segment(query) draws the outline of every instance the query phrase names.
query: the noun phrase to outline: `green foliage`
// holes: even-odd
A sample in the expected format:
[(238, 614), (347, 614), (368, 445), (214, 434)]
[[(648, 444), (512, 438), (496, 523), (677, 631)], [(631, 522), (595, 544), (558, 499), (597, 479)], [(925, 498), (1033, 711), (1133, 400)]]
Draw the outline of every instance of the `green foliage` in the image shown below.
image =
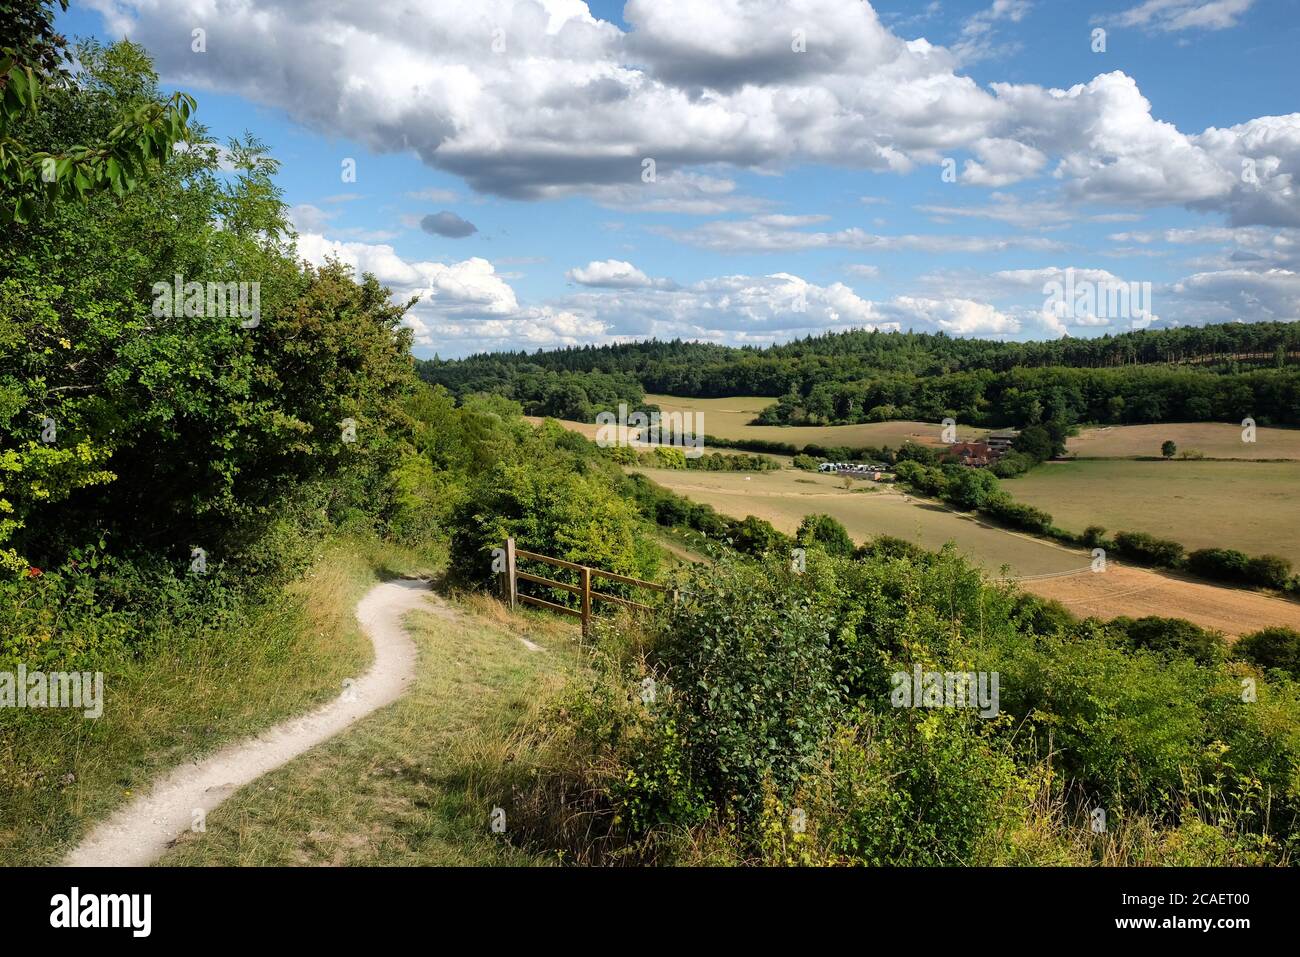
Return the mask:
[(822, 514), (810, 514), (803, 519), (795, 535), (796, 540), (800, 545), (821, 548), (829, 554), (844, 557), (854, 554), (855, 546), (845, 527), (839, 521), (828, 515)]
[[(486, 585), (493, 579), (492, 551), (503, 547), (506, 537), (514, 537), (520, 548), (630, 576), (654, 580), (658, 565), (652, 548), (643, 538), (636, 502), (616, 493), (617, 474), (585, 440), (575, 447), (563, 447), (565, 430), (554, 422), (535, 430), (517, 416), (494, 414), (497, 428), (511, 440), (494, 445), (498, 456), (469, 478), (462, 495), (450, 516), (452, 578), (460, 584)], [(472, 402), (468, 407), (470, 415), (483, 415)]]
[(1173, 458), (1178, 451), (1176, 442), (1167, 439), (1161, 446), (1161, 454), (1164, 458), (1169, 459)]
[(1279, 669), (1300, 681), (1300, 632), (1290, 628), (1279, 626), (1263, 629), (1240, 638), (1233, 648), (1234, 657), (1251, 662), (1265, 669)]
[(991, 858), (1025, 814), (1029, 784), (994, 727), (980, 722), (968, 712), (935, 711), (868, 714), (860, 727), (844, 730), (834, 743), (823, 806), (813, 805), (824, 833), (819, 835), (835, 858), (869, 866), (946, 866), (979, 864)]
[[(47, 2), (5, 3), (0, 17), (13, 32), (0, 49), (0, 221), (23, 223), (45, 216), (55, 204), (83, 200), (101, 191), (122, 197), (150, 175), (151, 167), (168, 161), (176, 144), (188, 142), (193, 134), (188, 122), (197, 104), (192, 97), (179, 92), (162, 101), (151, 84), (155, 78), (141, 49), (125, 42), (107, 52), (94, 43), (82, 44), (76, 56), (86, 73), (71, 74), (64, 40), (52, 30), (52, 3)], [(69, 106), (98, 108), (98, 122), (90, 127), (72, 128), (59, 124), (57, 115)], [(97, 94), (105, 93), (105, 62), (119, 69), (114, 78), (133, 73), (139, 79), (134, 89), (112, 88), (111, 113)]]
[(1126, 618), (1115, 619), (1112, 624), (1123, 632), (1132, 646), (1171, 656), (1187, 657), (1205, 665), (1221, 664), (1226, 659), (1227, 643), (1222, 634), (1201, 628), (1186, 620), (1149, 616), (1134, 620)]
[(676, 727), (688, 752), (692, 779), (704, 786), (718, 806), (743, 817), (756, 815), (765, 783), (787, 798), (822, 748), (840, 695), (832, 678), (829, 650), (830, 620), (770, 567), (764, 569), (727, 565), (693, 579), (681, 603), (668, 609), (658, 630), (650, 665), (671, 690)]
[(1177, 568), (1183, 563), (1183, 546), (1179, 543), (1154, 537), (1146, 533), (1121, 531), (1115, 534), (1114, 541), (1116, 549), (1123, 557), (1145, 564)]

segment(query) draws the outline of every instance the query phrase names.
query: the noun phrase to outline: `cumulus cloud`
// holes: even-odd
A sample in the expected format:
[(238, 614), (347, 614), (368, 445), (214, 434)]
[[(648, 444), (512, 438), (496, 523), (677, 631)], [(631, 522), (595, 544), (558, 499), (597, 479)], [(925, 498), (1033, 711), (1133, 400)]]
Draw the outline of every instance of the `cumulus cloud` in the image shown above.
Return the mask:
[(351, 266), (358, 274), (369, 273), (391, 288), (397, 301), (419, 296), (419, 301), (405, 316), (405, 324), (414, 329), (416, 346), (448, 354), (462, 354), (484, 348), (556, 347), (594, 341), (605, 335), (607, 325), (594, 316), (583, 316), (561, 308), (521, 306), (513, 289), (486, 259), (475, 257), (456, 263), (406, 260), (389, 245), (331, 240), (319, 234), (309, 233), (298, 236), (298, 254), (316, 265), (332, 258)]
[[(676, 204), (710, 214), (746, 201), (732, 191), (685, 179), (670, 187), (685, 194), (655, 197), (642, 178), (644, 159), (655, 159), (660, 185), (705, 164), (778, 171), (800, 162), (825, 162), (868, 170), (906, 172), (960, 150), (971, 150), (970, 182), (995, 186), (1051, 170), (1072, 198), (1155, 206), (1184, 205), (1227, 213), (1237, 224), (1293, 222), (1298, 214), (1290, 180), (1300, 159), (1300, 114), (1252, 119), (1230, 128), (1188, 134), (1155, 117), (1133, 79), (1118, 71), (1063, 90), (999, 82), (986, 89), (960, 73), (955, 54), (922, 38), (904, 40), (881, 22), (872, 6), (860, 0), (629, 0), (623, 12), (629, 31), (592, 16), (581, 0), (451, 0), (434, 4), (321, 4), (307, 0), (244, 0), (212, 15), (211, 0), (97, 0), (111, 33), (128, 35), (149, 47), (169, 81), (220, 88), (277, 107), (318, 130), (355, 139), (375, 151), (413, 150), (430, 166), (462, 176), (475, 190), (527, 200), (583, 192), (615, 205)], [(1215, 25), (1235, 21), (1244, 0), (1198, 3), (1155, 0), (1132, 11), (1133, 22)], [(1024, 4), (1000, 0), (968, 27), (977, 38), (991, 24), (1023, 15)], [(200, 22), (208, 31), (208, 53), (198, 57), (174, 40)], [(1240, 183), (1243, 159), (1252, 159), (1262, 175), (1249, 191)]]
[(569, 280), (584, 286), (610, 288), (635, 288), (666, 284), (662, 281), (653, 280), (642, 271), (629, 262), (611, 259), (603, 261), (592, 261), (587, 266), (570, 269), (566, 275)]
[(925, 331), (939, 330), (960, 336), (989, 336), (1014, 334), (1021, 330), (1020, 322), (989, 304), (966, 299), (934, 299), (900, 296), (885, 306), (886, 314), (897, 316), (903, 325)]
[(420, 224), (421, 229), (428, 233), (449, 238), (465, 238), (477, 232), (477, 227), (472, 223), (446, 210), (421, 217)]

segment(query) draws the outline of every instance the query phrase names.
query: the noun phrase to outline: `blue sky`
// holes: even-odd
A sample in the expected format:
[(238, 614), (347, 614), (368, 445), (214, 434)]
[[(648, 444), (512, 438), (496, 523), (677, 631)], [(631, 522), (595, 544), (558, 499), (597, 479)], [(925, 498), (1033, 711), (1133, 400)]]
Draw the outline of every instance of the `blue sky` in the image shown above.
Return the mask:
[[(307, 259), (335, 255), (422, 302), (410, 314), (421, 356), (657, 337), (763, 344), (827, 329), (879, 327), (1028, 340), (1210, 322), (1300, 319), (1300, 104), (1300, 7), (1295, 0), (1128, 0), (1088, 3), (1011, 0), (859, 3), (855, 0), (629, 0), (628, 4), (571, 0), (461, 0), (390, 6), (336, 0), (74, 0), (61, 25), (67, 34), (136, 39), (151, 52), (168, 87), (191, 91), (215, 140), (253, 131), (282, 163), (280, 178)], [(1132, 291), (1128, 308), (1047, 304), (1047, 283), (1072, 280)], [(355, 182), (343, 178), (346, 160), (355, 160)]]

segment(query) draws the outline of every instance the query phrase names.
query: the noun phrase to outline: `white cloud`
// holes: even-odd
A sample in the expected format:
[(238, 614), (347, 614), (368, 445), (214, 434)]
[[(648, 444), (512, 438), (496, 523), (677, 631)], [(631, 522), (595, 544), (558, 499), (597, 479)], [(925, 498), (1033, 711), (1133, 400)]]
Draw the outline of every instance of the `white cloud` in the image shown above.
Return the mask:
[[(676, 240), (704, 248), (727, 252), (750, 251), (782, 252), (829, 248), (871, 249), (881, 251), (914, 250), (929, 252), (985, 253), (1017, 248), (1051, 250), (1062, 248), (1060, 243), (1040, 237), (1022, 236), (964, 236), (907, 234), (899, 235), (879, 235), (854, 227), (829, 232), (803, 231), (783, 225), (780, 217), (756, 217), (744, 220), (726, 220), (710, 221), (689, 229), (655, 227), (652, 231)], [(808, 218), (792, 217), (802, 222)]]
[(592, 261), (587, 266), (570, 269), (566, 274), (568, 279), (581, 285), (593, 287), (616, 288), (628, 288), (653, 286), (656, 282), (629, 262), (611, 259), (603, 261)]
[(1021, 331), (1020, 322), (989, 304), (961, 298), (945, 299), (934, 299), (899, 296), (886, 307), (886, 313), (898, 316), (901, 325), (911, 328), (919, 327), (921, 331), (941, 330), (955, 335), (970, 336), (1010, 335)]
[(1118, 26), (1135, 26), (1171, 32), (1192, 29), (1221, 30), (1235, 26), (1239, 17), (1253, 5), (1253, 0), (1146, 0), (1118, 14), (1108, 20)]
[[(462, 176), (477, 191), (531, 199), (581, 192), (614, 206), (705, 213), (757, 211), (758, 201), (739, 196), (719, 176), (692, 181), (696, 167), (721, 165), (775, 172), (805, 161), (904, 173), (960, 150), (971, 150), (970, 181), (993, 186), (1051, 170), (1071, 198), (1147, 206), (1184, 205), (1226, 213), (1237, 223), (1297, 223), (1300, 209), (1290, 184), (1300, 159), (1300, 116), (1258, 117), (1226, 129), (1187, 134), (1156, 118), (1132, 78), (1118, 71), (1063, 90), (1005, 82), (985, 88), (959, 73), (955, 54), (922, 38), (904, 40), (881, 23), (871, 5), (857, 0), (629, 0), (623, 12), (630, 32), (593, 17), (579, 0), (445, 0), (436, 4), (328, 4), (297, 0), (243, 0), (213, 13), (212, 0), (97, 0), (112, 34), (128, 34), (151, 49), (169, 83), (215, 87), (282, 108), (297, 120), (331, 135), (345, 135), (375, 151), (414, 150), (428, 165)], [(1131, 12), (1149, 23), (1227, 25), (1244, 9), (1244, 0), (1197, 3), (1156, 0)], [(985, 36), (984, 26), (1022, 17), (1025, 4), (1000, 0), (970, 23), (971, 36)], [(206, 23), (209, 52), (197, 57), (173, 39)], [(1253, 159), (1262, 173), (1258, 190), (1241, 187), (1241, 159)], [(646, 158), (656, 160), (660, 196), (640, 180)], [(806, 33), (806, 53), (791, 49), (795, 30)], [(499, 28), (506, 47), (493, 52), (493, 31)]]
[(608, 329), (600, 319), (553, 307), (521, 307), (512, 288), (487, 260), (476, 257), (452, 264), (405, 260), (386, 244), (332, 241), (321, 235), (309, 233), (298, 236), (299, 255), (317, 265), (332, 257), (352, 267), (358, 274), (368, 272), (393, 290), (395, 301), (420, 296), (419, 301), (407, 314), (404, 322), (414, 330), (416, 346), (449, 354), (462, 354), (489, 348), (555, 347), (599, 340)]
[(971, 147), (978, 159), (966, 161), (960, 182), (969, 185), (996, 187), (1006, 186), (1037, 175), (1047, 163), (1047, 156), (1039, 150), (1011, 139), (985, 137), (979, 140)]

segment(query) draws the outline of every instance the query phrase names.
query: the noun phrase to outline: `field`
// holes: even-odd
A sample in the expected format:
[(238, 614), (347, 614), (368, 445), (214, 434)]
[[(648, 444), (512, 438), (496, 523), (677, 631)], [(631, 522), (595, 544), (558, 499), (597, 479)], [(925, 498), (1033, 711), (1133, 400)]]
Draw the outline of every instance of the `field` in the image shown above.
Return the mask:
[(1230, 547), (1252, 554), (1270, 553), (1284, 556), (1300, 566), (1300, 502), (1295, 493), (1300, 486), (1300, 462), (1279, 462), (1087, 460), (1049, 463), (1003, 485), (1014, 498), (1051, 512), (1060, 527), (1077, 532), (1094, 523), (1113, 531), (1141, 531), (1178, 541), (1188, 548)]
[[(892, 488), (857, 481), (852, 488), (875, 488), (871, 492), (843, 490), (839, 479), (791, 470), (756, 474), (636, 469), (667, 488), (739, 519), (751, 515), (766, 519), (783, 532), (792, 533), (806, 514), (819, 511), (840, 520), (857, 542), (881, 534), (897, 535), (934, 550), (951, 540), (959, 551), (994, 577), (1017, 577), (1027, 591), (1062, 602), (1081, 616), (1157, 615), (1185, 618), (1236, 636), (1278, 623), (1300, 628), (1300, 605), (1245, 590), (1218, 587), (1111, 561), (1104, 575), (1090, 573), (1088, 553), (994, 526)], [(1212, 465), (1217, 463), (1149, 463), (1153, 465)]]
[[(647, 394), (646, 402), (657, 404), (664, 412), (686, 411), (703, 413), (705, 433), (722, 439), (747, 439), (789, 443), (801, 447), (808, 444), (855, 447), (872, 446), (897, 448), (908, 440), (927, 445), (938, 445), (942, 441), (940, 424), (914, 421), (897, 421), (852, 425), (822, 426), (754, 426), (748, 424), (762, 409), (777, 400), (763, 397), (733, 397), (717, 399), (680, 398), (666, 395)], [(959, 439), (978, 438), (988, 431), (969, 427), (959, 427)]]
[(1115, 426), (1084, 429), (1068, 441), (1068, 451), (1082, 457), (1121, 458), (1143, 456), (1160, 456), (1162, 442), (1173, 439), (1180, 451), (1195, 450), (1210, 458), (1245, 459), (1285, 459), (1300, 460), (1300, 429), (1257, 428), (1254, 442), (1243, 442), (1243, 429), (1239, 425), (1228, 423), (1176, 423), (1170, 424)]
[(1087, 557), (1049, 542), (1010, 533), (949, 510), (940, 505), (903, 494), (890, 485), (858, 481), (852, 487), (863, 491), (845, 491), (839, 478), (789, 469), (764, 473), (711, 472), (637, 468), (655, 482), (678, 493), (735, 517), (755, 516), (769, 521), (781, 531), (793, 532), (808, 513), (826, 513), (843, 523), (856, 542), (885, 533), (911, 541), (935, 551), (951, 540), (964, 555), (996, 576), (1004, 564), (1010, 567), (1009, 575), (1033, 575), (1061, 572), (1089, 565)]

